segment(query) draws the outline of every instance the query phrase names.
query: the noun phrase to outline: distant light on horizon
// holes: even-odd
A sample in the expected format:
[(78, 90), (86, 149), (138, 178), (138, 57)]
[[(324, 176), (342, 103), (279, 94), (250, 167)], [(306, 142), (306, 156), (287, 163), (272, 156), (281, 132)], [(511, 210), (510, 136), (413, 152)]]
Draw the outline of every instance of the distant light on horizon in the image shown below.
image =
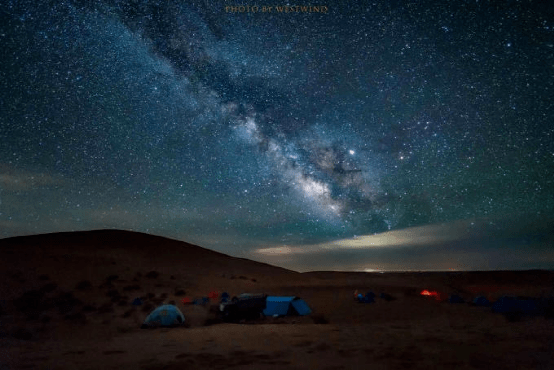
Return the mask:
[[(535, 231), (538, 226), (548, 232), (548, 225), (539, 226), (538, 221), (532, 219), (512, 221), (500, 218), (496, 219), (485, 218), (481, 219), (460, 220), (446, 224), (438, 224), (421, 226), (368, 235), (357, 235), (350, 238), (315, 244), (266, 245), (266, 247), (253, 249), (249, 254), (255, 260), (299, 271), (345, 271), (375, 273), (404, 272), (441, 272), (536, 269), (540, 266), (554, 266), (554, 251), (550, 251), (548, 241), (532, 244), (532, 248), (508, 255), (504, 258), (491, 261), (502, 249), (528, 242), (524, 233), (521, 237), (521, 231), (530, 228)], [(502, 235), (503, 239), (499, 242), (497, 235)], [(502, 225), (506, 226), (500, 230), (496, 225)], [(518, 228), (512, 227), (517, 222)]]

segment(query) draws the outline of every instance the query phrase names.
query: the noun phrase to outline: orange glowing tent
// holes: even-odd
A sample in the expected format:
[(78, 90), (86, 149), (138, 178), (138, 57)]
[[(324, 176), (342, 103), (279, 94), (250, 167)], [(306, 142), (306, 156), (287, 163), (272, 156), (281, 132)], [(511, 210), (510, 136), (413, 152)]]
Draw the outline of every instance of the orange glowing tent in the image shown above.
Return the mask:
[(439, 292), (435, 291), (430, 291), (426, 289), (421, 291), (420, 295), (425, 296), (431, 296), (435, 298), (435, 299), (440, 301), (441, 300), (441, 296)]

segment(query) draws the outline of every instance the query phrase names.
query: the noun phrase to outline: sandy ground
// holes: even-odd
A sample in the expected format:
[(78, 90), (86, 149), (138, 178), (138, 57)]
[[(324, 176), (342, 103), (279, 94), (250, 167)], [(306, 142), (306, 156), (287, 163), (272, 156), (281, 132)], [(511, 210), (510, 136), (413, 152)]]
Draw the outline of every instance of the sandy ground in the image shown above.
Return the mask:
[[(247, 260), (234, 258), (176, 241), (133, 233), (107, 232), (61, 234), (0, 240), (0, 369), (224, 369), (352, 369), (449, 368), (554, 369), (554, 321), (541, 317), (524, 317), (513, 321), (486, 308), (463, 304), (452, 304), (419, 295), (422, 289), (436, 290), (446, 295), (456, 292), (468, 300), (479, 292), (493, 299), (503, 294), (538, 297), (553, 295), (554, 273), (541, 271), (517, 272), (415, 273), (347, 273), (325, 272), (301, 274)], [(315, 313), (307, 317), (270, 318), (234, 324), (213, 322), (209, 306), (180, 304), (183, 293), (194, 298), (207, 295), (210, 290), (227, 291), (232, 295), (244, 292), (295, 295), (304, 298)], [(187, 326), (173, 329), (140, 329), (140, 324), (154, 306), (175, 301), (186, 317)], [(352, 299), (355, 288), (361, 291), (387, 292), (397, 299), (390, 302), (380, 299), (372, 304), (359, 304)], [(142, 306), (130, 305), (135, 296), (145, 298)]]

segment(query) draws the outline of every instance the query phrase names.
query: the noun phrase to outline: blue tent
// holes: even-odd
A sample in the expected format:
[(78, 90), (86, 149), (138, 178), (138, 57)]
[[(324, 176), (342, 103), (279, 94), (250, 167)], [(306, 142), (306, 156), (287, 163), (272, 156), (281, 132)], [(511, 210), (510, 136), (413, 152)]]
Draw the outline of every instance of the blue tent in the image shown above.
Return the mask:
[(228, 301), (230, 297), (228, 293), (227, 292), (223, 292), (220, 297), (221, 302), (226, 302)]
[(486, 297), (482, 296), (477, 296), (479, 297), (474, 298), (473, 303), (474, 305), (484, 307), (488, 307), (490, 306), (490, 302)]
[(310, 308), (304, 300), (298, 298), (292, 301), (292, 305), (296, 311), (300, 316), (308, 315), (312, 312)]
[(358, 294), (357, 298), (359, 303), (374, 303), (375, 301), (375, 295), (373, 292), (369, 292), (365, 295), (367, 296), (362, 296), (362, 294)]
[(301, 315), (301, 316), (310, 314), (311, 310), (305, 301), (299, 298), (292, 296), (268, 296), (266, 299), (266, 307), (263, 311), (264, 316), (272, 316)]
[(176, 306), (172, 305), (162, 305), (150, 313), (145, 320), (142, 326), (144, 328), (150, 327), (165, 326), (174, 326), (178, 325), (183, 324), (185, 320), (184, 316), (181, 312)]

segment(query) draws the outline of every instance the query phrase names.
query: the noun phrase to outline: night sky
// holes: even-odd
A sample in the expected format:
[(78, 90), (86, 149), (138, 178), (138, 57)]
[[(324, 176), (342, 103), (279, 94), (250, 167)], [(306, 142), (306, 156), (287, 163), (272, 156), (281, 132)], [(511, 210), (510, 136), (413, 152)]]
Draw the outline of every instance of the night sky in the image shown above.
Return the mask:
[[(278, 11), (287, 1), (238, 3), (229, 1), (6, 1), (0, 3), (0, 238), (51, 232), (111, 228), (139, 231), (179, 239), (222, 252), (295, 269), (392, 270), (554, 268), (554, 184), (554, 9), (543, 1), (360, 1), (289, 3), (320, 6), (320, 12)], [(226, 11), (225, 6), (259, 5), (257, 13)], [(261, 12), (261, 6), (272, 6), (272, 12)]]

